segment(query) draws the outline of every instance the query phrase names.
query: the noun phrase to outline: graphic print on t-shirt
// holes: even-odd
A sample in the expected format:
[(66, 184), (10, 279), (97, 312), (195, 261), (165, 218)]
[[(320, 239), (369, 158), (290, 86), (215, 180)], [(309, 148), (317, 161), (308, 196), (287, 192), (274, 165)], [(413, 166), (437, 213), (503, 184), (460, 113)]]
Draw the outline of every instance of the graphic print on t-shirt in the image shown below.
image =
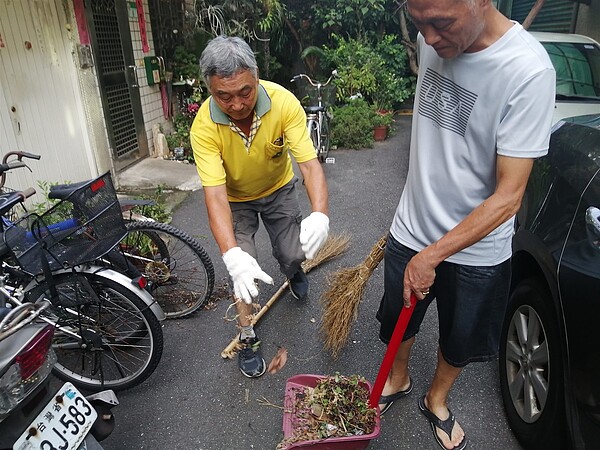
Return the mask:
[(438, 126), (458, 134), (464, 137), (469, 118), (477, 98), (476, 94), (465, 89), (455, 83), (451, 80), (442, 76), (428, 67), (423, 78), (419, 98), (419, 114), (431, 120)]

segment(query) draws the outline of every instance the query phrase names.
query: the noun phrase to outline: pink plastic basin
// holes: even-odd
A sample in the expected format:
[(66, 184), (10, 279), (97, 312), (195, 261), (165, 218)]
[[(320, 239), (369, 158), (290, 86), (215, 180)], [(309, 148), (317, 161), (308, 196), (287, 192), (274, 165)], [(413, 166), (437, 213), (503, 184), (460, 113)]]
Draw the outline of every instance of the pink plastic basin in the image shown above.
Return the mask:
[[(380, 418), (377, 414), (375, 427), (372, 433), (362, 435), (343, 437), (334, 437), (318, 440), (302, 441), (294, 443), (288, 446), (285, 450), (297, 449), (297, 448), (321, 450), (358, 450), (367, 448), (371, 440), (379, 436), (380, 432)], [(293, 413), (294, 400), (297, 392), (302, 392), (305, 387), (315, 387), (320, 379), (325, 378), (323, 375), (301, 374), (288, 379), (286, 385), (284, 402), (283, 425), (283, 430), (284, 438), (289, 438), (293, 436), (296, 419)], [(372, 388), (369, 382), (364, 383), (370, 392)]]

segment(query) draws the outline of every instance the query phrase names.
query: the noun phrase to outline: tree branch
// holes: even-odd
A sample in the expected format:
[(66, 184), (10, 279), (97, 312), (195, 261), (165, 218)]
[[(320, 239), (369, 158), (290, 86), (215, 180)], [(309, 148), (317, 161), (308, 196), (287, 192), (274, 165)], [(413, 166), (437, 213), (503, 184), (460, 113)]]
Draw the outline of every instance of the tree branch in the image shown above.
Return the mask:
[(286, 25), (290, 31), (290, 32), (296, 41), (298, 45), (299, 49), (298, 54), (302, 54), (303, 48), (302, 41), (297, 31), (287, 17), (284, 18)]
[(409, 64), (411, 71), (414, 75), (418, 75), (418, 65), (416, 48), (416, 44), (410, 40), (410, 38), (406, 21), (406, 17), (404, 12), (405, 8), (403, 7), (398, 10), (401, 31), (402, 37), (401, 41), (404, 45), (406, 49), (408, 56), (409, 60)]
[(531, 24), (535, 19), (537, 15), (542, 8), (545, 2), (545, 0), (536, 0), (535, 4), (532, 7), (532, 8), (523, 22), (522, 25), (524, 29), (528, 29)]

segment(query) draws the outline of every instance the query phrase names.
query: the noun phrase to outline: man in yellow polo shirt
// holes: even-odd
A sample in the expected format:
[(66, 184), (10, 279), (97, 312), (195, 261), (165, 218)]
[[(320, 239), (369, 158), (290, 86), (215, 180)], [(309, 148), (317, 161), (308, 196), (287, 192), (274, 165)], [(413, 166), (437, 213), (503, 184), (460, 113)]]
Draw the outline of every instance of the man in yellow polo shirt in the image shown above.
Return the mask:
[[(259, 267), (254, 239), (261, 218), (271, 240), (273, 255), (279, 263), (281, 272), (290, 280), (290, 289), (295, 298), (304, 299), (308, 294), (308, 279), (300, 267), (303, 260), (312, 258), (326, 240), (329, 228), (327, 187), (325, 177), (306, 129), (306, 117), (302, 106), (293, 94), (277, 84), (259, 79), (255, 56), (246, 42), (236, 37), (219, 36), (209, 42), (200, 59), (200, 67), (211, 96), (198, 111), (190, 132), (195, 161), (203, 185), (210, 226), (231, 279), (237, 308), (242, 348), (239, 353), (239, 368), (246, 377), (259, 377), (265, 372), (266, 366), (259, 347), (260, 343), (248, 318), (252, 311), (251, 302), (259, 294), (255, 280), (273, 284), (273, 279)], [(311, 204), (312, 213), (303, 220), (295, 186), (297, 179), (293, 171), (290, 153), (298, 163)]]

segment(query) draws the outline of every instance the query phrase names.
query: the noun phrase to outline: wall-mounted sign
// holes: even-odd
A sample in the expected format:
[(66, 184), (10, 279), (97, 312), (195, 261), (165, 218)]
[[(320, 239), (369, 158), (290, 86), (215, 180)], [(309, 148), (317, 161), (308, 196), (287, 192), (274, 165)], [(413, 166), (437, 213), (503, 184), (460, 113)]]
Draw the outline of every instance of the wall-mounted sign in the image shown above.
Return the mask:
[(144, 12), (143, 7), (143, 0), (136, 0), (137, 11), (138, 15), (138, 21), (140, 30), (140, 34), (142, 42), (142, 49), (144, 53), (149, 52), (149, 46), (147, 37), (146, 24)]

